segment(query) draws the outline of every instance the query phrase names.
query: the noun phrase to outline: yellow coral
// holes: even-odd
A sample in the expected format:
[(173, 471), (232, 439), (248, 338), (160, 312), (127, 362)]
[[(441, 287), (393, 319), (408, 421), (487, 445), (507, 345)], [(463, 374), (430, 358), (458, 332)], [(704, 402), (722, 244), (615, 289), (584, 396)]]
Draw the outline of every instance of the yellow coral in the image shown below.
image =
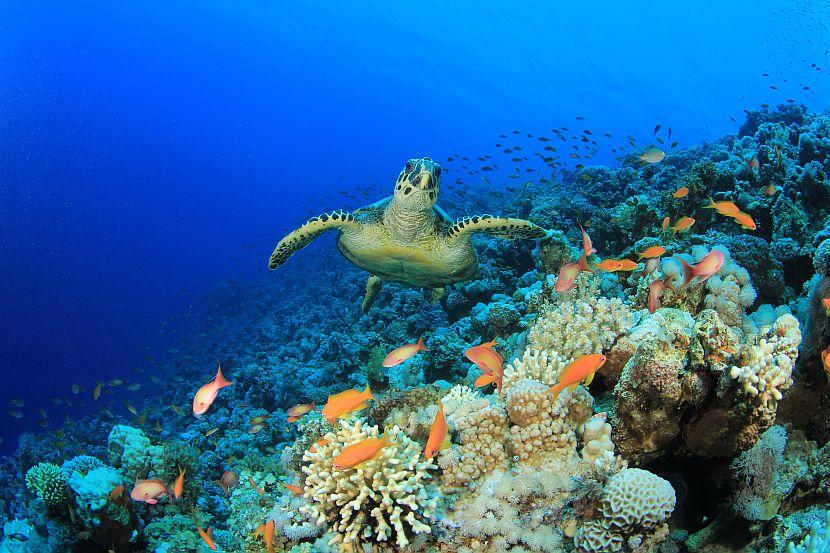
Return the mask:
[(444, 482), (451, 487), (464, 486), (495, 469), (506, 465), (508, 456), (505, 447), (505, 436), (507, 432), (508, 422), (503, 406), (499, 404), (489, 405), (456, 420), (455, 427), (459, 432), (460, 445), (441, 452), (441, 464), (446, 467), (444, 471)]

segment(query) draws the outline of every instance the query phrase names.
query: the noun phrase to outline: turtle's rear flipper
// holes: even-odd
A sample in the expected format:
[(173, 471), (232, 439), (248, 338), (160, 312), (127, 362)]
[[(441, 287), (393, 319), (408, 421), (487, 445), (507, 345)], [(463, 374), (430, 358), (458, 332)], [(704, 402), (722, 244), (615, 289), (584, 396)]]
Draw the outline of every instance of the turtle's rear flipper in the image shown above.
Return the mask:
[(545, 229), (527, 220), (512, 218), (494, 217), (489, 215), (460, 218), (448, 231), (448, 238), (465, 237), (474, 232), (483, 232), (509, 239), (536, 239), (545, 237), (547, 233)]
[(287, 235), (278, 243), (269, 260), (269, 269), (275, 269), (284, 263), (292, 255), (313, 241), (327, 230), (354, 227), (361, 225), (351, 213), (340, 211), (320, 215), (309, 220), (300, 227)]
[(367, 280), (364, 298), (361, 305), (361, 310), (364, 314), (370, 309), (377, 297), (382, 287), (382, 280), (378, 277), (371, 274)]

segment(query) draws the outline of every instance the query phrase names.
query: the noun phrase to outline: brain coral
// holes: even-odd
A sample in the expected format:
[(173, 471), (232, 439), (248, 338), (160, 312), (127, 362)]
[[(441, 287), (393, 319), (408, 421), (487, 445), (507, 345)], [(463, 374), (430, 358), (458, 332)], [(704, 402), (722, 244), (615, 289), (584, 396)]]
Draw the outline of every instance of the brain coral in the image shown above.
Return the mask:
[(430, 470), (436, 468), (430, 461), (421, 459), (421, 445), (409, 439), (397, 426), (387, 431), (395, 443), (383, 449), (378, 457), (367, 462), (363, 466), (344, 470), (334, 468), (333, 460), (345, 447), (370, 437), (378, 437), (379, 433), (377, 426), (366, 426), (359, 420), (353, 423), (341, 420), (339, 430), (325, 434), (326, 443), (304, 453), (302, 470), (306, 474), (304, 496), (310, 503), (300, 511), (316, 518), (318, 524), (328, 523), (333, 535), (329, 543), (346, 550), (357, 548), (358, 544), (368, 542), (380, 548), (390, 549), (407, 547), (415, 534), (430, 533), (431, 529), (427, 522), (432, 516), (440, 496), (430, 484)]
[(640, 549), (646, 542), (657, 546), (668, 534), (667, 521), (674, 509), (676, 500), (674, 490), (669, 482), (647, 471), (641, 469), (632, 468), (622, 470), (610, 479), (604, 490), (600, 508), (601, 518), (583, 523), (573, 538), (578, 552), (590, 553), (611, 552)]
[(31, 467), (27, 472), (25, 478), (26, 485), (28, 489), (36, 493), (39, 498), (43, 500), (46, 505), (50, 507), (56, 507), (62, 505), (67, 501), (66, 488), (66, 481), (61, 472), (60, 467), (54, 464), (44, 462)]

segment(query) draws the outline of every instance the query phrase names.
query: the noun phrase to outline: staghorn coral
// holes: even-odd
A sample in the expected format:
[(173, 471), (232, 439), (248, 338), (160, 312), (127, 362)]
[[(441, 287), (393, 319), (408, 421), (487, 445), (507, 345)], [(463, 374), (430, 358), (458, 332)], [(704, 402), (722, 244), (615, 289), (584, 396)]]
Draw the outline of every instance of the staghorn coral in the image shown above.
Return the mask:
[(634, 468), (622, 470), (610, 479), (604, 489), (600, 509), (600, 518), (586, 521), (579, 527), (574, 537), (574, 544), (580, 553), (601, 553), (623, 551), (650, 551), (656, 548), (668, 535), (667, 521), (675, 507), (675, 492), (669, 482), (645, 470)]
[(58, 507), (67, 502), (66, 485), (66, 480), (61, 471), (60, 467), (52, 463), (44, 462), (31, 467), (26, 473), (25, 480), (27, 488), (43, 500), (47, 507)]
[(325, 435), (326, 444), (304, 453), (302, 471), (306, 474), (304, 494), (309, 504), (300, 508), (301, 512), (316, 518), (318, 525), (326, 523), (334, 534), (329, 543), (347, 551), (365, 542), (384, 548), (405, 548), (416, 534), (432, 532), (428, 522), (432, 517), (439, 499), (437, 492), (432, 488), (430, 470), (437, 468), (430, 461), (421, 459), (421, 446), (411, 440), (396, 426), (388, 431), (395, 443), (383, 449), (378, 457), (352, 469), (342, 470), (334, 468), (333, 461), (343, 448), (369, 437), (379, 437), (378, 427), (365, 425), (359, 420), (353, 423), (341, 421), (338, 429)]
[(730, 377), (738, 381), (743, 392), (756, 398), (762, 407), (774, 409), (783, 396), (782, 392), (791, 386), (793, 382), (791, 377), (801, 339), (798, 321), (792, 315), (786, 314), (778, 318), (771, 327), (763, 329), (756, 345), (745, 348), (738, 365), (732, 367), (729, 372)]

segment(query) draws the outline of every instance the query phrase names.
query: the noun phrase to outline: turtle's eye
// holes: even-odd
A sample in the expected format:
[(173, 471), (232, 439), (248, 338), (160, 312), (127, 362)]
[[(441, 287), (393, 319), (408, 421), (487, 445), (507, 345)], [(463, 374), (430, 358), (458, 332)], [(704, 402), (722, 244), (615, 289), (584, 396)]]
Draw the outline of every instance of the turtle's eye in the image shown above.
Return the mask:
[(405, 171), (406, 173), (410, 173), (414, 170), (414, 166), (411, 161), (408, 161), (405, 166)]

